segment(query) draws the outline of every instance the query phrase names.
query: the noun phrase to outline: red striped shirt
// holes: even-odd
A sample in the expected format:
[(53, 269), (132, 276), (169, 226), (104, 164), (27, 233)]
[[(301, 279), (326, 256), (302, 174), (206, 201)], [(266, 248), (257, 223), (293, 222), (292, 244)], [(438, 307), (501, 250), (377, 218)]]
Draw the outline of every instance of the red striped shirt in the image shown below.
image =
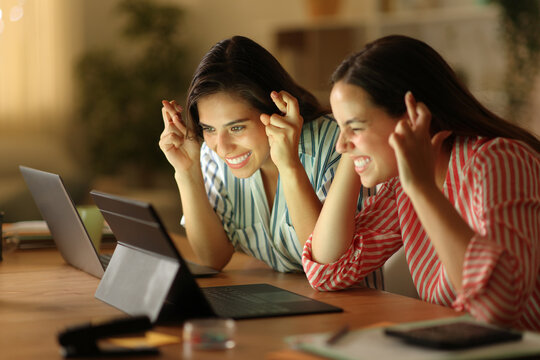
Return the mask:
[(443, 190), (445, 195), (475, 232), (475, 236), (470, 240), (465, 256), (463, 270), (462, 290), (457, 294), (453, 288), (447, 274), (419, 220), (407, 195), (403, 192), (398, 178), (394, 178), (383, 184), (377, 194), (365, 200), (363, 209), (356, 218), (356, 232), (351, 246), (339, 260), (330, 264), (320, 264), (311, 260), (311, 238), (307, 241), (303, 255), (303, 266), (311, 285), (317, 290), (326, 291), (342, 289), (356, 284), (367, 274), (383, 265), (386, 260), (403, 245), (411, 274), (419, 295), (423, 300), (468, 312), (479, 319), (518, 328), (540, 331), (540, 156), (533, 150), (520, 142), (508, 139), (462, 138), (458, 137), (455, 141)]

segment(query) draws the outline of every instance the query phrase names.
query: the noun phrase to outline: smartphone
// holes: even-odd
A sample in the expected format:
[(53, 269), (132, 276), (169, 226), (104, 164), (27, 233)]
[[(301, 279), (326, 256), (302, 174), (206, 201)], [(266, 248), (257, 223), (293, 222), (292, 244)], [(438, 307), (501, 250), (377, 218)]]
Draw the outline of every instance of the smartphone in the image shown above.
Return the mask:
[(399, 338), (408, 343), (431, 348), (444, 349), (461, 349), (486, 345), (510, 341), (516, 341), (522, 339), (522, 333), (516, 331), (485, 324), (462, 321), (458, 322), (417, 328), (410, 329), (388, 328), (385, 329), (385, 334)]

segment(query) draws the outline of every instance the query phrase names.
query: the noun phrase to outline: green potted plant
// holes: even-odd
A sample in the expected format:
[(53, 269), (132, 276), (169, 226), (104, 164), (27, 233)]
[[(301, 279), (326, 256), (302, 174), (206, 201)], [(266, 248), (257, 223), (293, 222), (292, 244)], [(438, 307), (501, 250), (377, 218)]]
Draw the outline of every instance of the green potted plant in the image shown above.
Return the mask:
[(127, 17), (123, 31), (123, 35), (130, 45), (137, 48), (139, 56), (122, 61), (113, 49), (92, 50), (82, 56), (76, 69), (80, 86), (80, 104), (78, 113), (88, 145), (88, 158), (92, 175), (121, 175), (130, 173), (131, 181), (139, 186), (150, 183), (153, 174), (167, 167), (166, 161), (157, 144), (163, 127), (160, 111), (160, 103), (163, 98), (172, 97), (179, 98), (186, 87), (187, 78), (183, 72), (185, 54), (177, 32), (182, 10), (171, 5), (158, 4), (149, 0), (124, 0), (119, 2), (117, 10)]
[(523, 111), (530, 100), (532, 90), (535, 84), (534, 80), (538, 74), (540, 56), (540, 0), (489, 0), (501, 8), (501, 25), (507, 51), (508, 66), (505, 83), (508, 99), (508, 115), (517, 120), (523, 115)]

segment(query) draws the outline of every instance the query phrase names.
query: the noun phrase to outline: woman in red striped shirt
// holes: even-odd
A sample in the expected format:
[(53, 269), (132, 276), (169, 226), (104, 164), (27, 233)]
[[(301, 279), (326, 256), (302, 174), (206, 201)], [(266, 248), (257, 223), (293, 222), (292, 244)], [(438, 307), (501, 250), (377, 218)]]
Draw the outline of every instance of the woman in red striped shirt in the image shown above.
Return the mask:
[[(334, 73), (330, 102), (341, 131), (336, 148), (343, 156), (313, 233), (305, 245), (303, 256), (304, 269), (312, 286), (323, 291), (337, 290), (352, 286), (381, 265), (403, 245), (414, 283), (422, 300), (470, 312), (475, 318), (512, 327), (540, 331), (540, 141), (532, 134), (500, 118), (481, 105), (459, 81), (452, 70), (436, 51), (423, 42), (403, 36), (389, 36), (375, 41), (344, 61)], [(378, 186), (378, 194), (365, 200), (363, 210), (355, 218), (355, 202), (361, 183), (366, 187)]]

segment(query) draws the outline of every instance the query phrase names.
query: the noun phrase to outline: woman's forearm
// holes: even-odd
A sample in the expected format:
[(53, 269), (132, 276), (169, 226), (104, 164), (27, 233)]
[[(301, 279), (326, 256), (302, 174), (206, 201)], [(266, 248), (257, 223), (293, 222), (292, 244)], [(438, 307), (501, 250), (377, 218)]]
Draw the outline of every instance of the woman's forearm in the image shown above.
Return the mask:
[(467, 248), (470, 241), (474, 235), (474, 232), (439, 189), (435, 187), (415, 192), (409, 196), (417, 214), (438, 255), (448, 274), (453, 286), (457, 291), (461, 290), (464, 259)]
[(312, 243), (312, 256), (314, 260), (320, 263), (330, 263), (338, 260), (349, 247), (352, 241), (354, 233), (354, 222), (356, 211), (358, 198), (361, 187), (360, 178), (355, 172), (352, 161), (346, 156), (342, 156), (330, 189), (313, 232)]
[(228, 238), (224, 230), (222, 223), (210, 204), (207, 197), (202, 173), (199, 168), (198, 171), (187, 173), (178, 173), (174, 175), (179, 188), (185, 222), (186, 235), (195, 253), (204, 264), (220, 270), (228, 263), (234, 251), (233, 247)]
[(301, 166), (298, 168), (284, 173), (280, 173), (282, 187), (291, 220), (300, 244), (303, 247), (308, 237), (312, 233), (321, 210), (322, 204), (315, 192), (303, 167)]

